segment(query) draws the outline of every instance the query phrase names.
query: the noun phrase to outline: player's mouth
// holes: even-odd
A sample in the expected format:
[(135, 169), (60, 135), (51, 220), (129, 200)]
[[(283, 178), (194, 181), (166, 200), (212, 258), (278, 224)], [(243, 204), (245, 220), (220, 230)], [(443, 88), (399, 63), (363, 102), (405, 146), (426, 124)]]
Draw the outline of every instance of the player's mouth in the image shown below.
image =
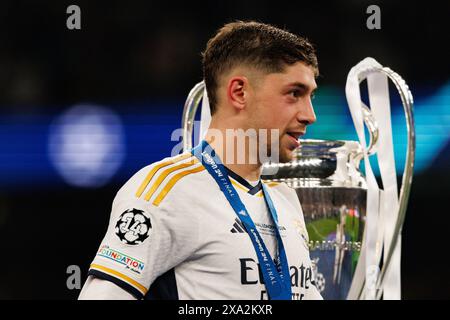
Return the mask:
[(299, 147), (300, 145), (299, 137), (304, 135), (304, 132), (302, 131), (291, 131), (286, 133), (289, 137), (289, 149), (293, 150)]

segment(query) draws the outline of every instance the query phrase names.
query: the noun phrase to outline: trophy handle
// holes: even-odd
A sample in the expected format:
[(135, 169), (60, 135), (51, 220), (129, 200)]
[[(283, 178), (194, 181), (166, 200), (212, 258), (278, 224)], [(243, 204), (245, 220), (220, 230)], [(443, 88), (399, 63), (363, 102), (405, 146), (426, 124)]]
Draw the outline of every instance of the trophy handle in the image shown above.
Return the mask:
[[(408, 86), (401, 76), (387, 67), (371, 67), (361, 70), (357, 77), (361, 83), (370, 73), (384, 73), (394, 83), (401, 98), (405, 114), (408, 138), (405, 166), (402, 178), (402, 182), (399, 199), (399, 207), (398, 218), (394, 230), (391, 244), (386, 254), (386, 259), (381, 270), (376, 284), (376, 288), (380, 288), (384, 281), (387, 269), (389, 265), (396, 246), (397, 240), (401, 233), (405, 217), (412, 181), (415, 158), (415, 128), (413, 114), (413, 98)], [(363, 115), (367, 125), (366, 117), (367, 111), (371, 115), (370, 111), (363, 103)], [(369, 150), (375, 152), (376, 141), (372, 140)], [(361, 297), (365, 281), (360, 284), (358, 298)], [(380, 299), (382, 293), (379, 289), (376, 298)], [(370, 132), (372, 130), (368, 127)]]
[(192, 147), (193, 132), (195, 116), (197, 110), (201, 100), (203, 96), (203, 92), (205, 87), (204, 81), (201, 81), (194, 86), (189, 93), (184, 106), (182, 118), (183, 138), (183, 152), (189, 151)]
[[(365, 123), (369, 133), (369, 145), (367, 149), (368, 154), (371, 155), (375, 153), (376, 153), (376, 148), (379, 136), (378, 124), (377, 123), (370, 109), (362, 102), (361, 101), (361, 106), (363, 114), (363, 119)], [(363, 157), (363, 153), (361, 151), (360, 156)]]
[[(389, 68), (385, 67), (380, 70), (387, 75), (394, 83), (400, 95), (405, 114), (408, 137), (406, 158), (399, 198), (399, 213), (397, 222), (393, 234), (393, 239), (397, 239), (401, 233), (406, 213), (412, 181), (415, 158), (415, 128), (413, 114), (413, 98), (408, 86), (402, 77)], [(380, 287), (383, 283), (387, 268), (389, 265), (396, 245), (396, 241), (392, 241), (389, 249), (387, 252), (386, 262), (381, 271), (379, 279), (377, 283), (377, 287)], [(378, 300), (382, 296), (380, 291), (377, 295)]]

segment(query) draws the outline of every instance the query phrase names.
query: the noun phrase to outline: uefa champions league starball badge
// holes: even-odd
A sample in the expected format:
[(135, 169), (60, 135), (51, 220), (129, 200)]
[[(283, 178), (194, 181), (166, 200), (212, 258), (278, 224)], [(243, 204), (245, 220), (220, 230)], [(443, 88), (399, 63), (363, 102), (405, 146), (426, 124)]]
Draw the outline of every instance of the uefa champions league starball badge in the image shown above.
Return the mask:
[(145, 215), (144, 211), (133, 208), (125, 211), (120, 215), (119, 219), (116, 224), (115, 231), (121, 242), (130, 245), (137, 245), (143, 243), (148, 237), (152, 226), (149, 218)]

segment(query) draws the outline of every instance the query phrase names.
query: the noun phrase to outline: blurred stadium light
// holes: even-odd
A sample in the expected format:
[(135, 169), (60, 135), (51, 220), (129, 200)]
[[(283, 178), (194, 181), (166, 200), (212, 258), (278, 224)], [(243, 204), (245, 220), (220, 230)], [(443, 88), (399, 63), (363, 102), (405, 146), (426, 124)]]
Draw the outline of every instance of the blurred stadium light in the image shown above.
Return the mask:
[(60, 175), (68, 184), (80, 187), (97, 187), (105, 185), (117, 171), (123, 161), (125, 154), (124, 134), (120, 118), (111, 110), (104, 107), (92, 105), (78, 105), (71, 108), (58, 117), (54, 123), (50, 126), (48, 147), (50, 160)]

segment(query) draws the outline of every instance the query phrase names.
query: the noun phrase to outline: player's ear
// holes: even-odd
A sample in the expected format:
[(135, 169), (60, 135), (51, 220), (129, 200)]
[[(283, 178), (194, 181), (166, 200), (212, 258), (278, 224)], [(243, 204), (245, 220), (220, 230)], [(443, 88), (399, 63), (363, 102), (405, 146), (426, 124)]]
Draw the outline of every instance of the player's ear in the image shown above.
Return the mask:
[(247, 101), (248, 95), (247, 91), (249, 87), (249, 83), (247, 78), (243, 76), (237, 76), (229, 79), (227, 86), (227, 98), (231, 105), (233, 105), (236, 109), (240, 110), (244, 109)]

